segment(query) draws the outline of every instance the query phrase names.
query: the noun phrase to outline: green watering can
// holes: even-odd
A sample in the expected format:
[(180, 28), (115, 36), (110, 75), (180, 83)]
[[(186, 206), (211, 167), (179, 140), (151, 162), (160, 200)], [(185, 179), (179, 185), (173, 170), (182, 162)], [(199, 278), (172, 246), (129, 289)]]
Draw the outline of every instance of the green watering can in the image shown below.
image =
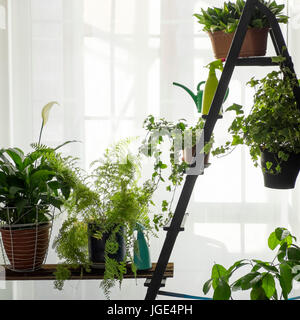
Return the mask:
[(137, 223), (136, 229), (137, 231), (137, 250), (134, 250), (134, 263), (136, 266), (138, 271), (139, 270), (148, 270), (152, 268), (152, 264), (150, 258), (150, 254), (148, 246), (143, 232), (144, 228), (141, 224)]
[[(195, 104), (199, 114), (200, 113), (202, 112), (203, 100), (203, 96), (204, 92), (205, 91), (201, 90), (201, 86), (205, 85), (207, 81), (203, 81), (199, 83), (197, 87), (197, 94), (194, 94), (190, 89), (183, 85), (175, 82), (172, 84), (174, 85), (182, 88), (191, 96), (195, 103)], [(224, 99), (224, 103), (227, 99), (229, 94), (229, 89), (227, 89), (226, 94)]]

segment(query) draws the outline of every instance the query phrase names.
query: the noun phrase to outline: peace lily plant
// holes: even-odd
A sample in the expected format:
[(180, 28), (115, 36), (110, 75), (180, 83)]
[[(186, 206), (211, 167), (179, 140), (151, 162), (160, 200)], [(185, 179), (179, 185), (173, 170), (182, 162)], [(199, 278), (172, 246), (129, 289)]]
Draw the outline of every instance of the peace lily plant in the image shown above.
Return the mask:
[[(50, 231), (51, 231), (54, 214), (54, 209), (61, 210), (64, 203), (70, 196), (76, 186), (76, 174), (73, 170), (72, 165), (72, 160), (61, 155), (57, 150), (73, 141), (68, 141), (55, 148), (52, 148), (41, 144), (42, 132), (48, 120), (50, 111), (57, 102), (51, 102), (42, 109), (42, 124), (39, 137), (39, 142), (31, 144), (33, 150), (26, 155), (21, 148), (8, 148), (0, 150), (0, 217), (2, 240), (3, 244), (9, 263), (8, 267), (14, 270), (21, 271), (25, 270), (33, 271), (41, 267), (48, 249)], [(26, 234), (30, 234), (32, 239), (32, 244), (27, 244), (28, 247), (24, 247), (24, 241)]]

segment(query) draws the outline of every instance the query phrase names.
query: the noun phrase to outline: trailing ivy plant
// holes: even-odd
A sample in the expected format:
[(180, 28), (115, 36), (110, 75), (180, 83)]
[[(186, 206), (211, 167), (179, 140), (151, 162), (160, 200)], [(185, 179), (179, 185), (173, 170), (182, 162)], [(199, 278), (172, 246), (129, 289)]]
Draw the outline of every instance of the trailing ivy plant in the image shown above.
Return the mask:
[[(209, 32), (222, 31), (226, 33), (231, 33), (236, 31), (239, 22), (245, 5), (245, 0), (238, 0), (235, 2), (224, 2), (223, 7), (209, 7), (207, 10), (201, 9), (201, 13), (194, 14), (200, 24), (203, 25), (203, 31)], [(276, 17), (279, 23), (288, 23), (288, 17), (282, 13), (285, 5), (278, 5), (275, 1), (271, 1), (260, 0)], [(267, 17), (256, 7), (252, 17), (249, 26), (251, 28), (265, 28), (269, 27), (269, 23)]]
[[(285, 228), (278, 228), (271, 233), (268, 239), (268, 246), (273, 252), (277, 247), (278, 249), (273, 261), (264, 261), (256, 259), (246, 260), (246, 259), (235, 262), (231, 267), (227, 269), (223, 266), (219, 264), (215, 264), (212, 269), (211, 278), (204, 284), (203, 289), (204, 294), (207, 294), (213, 288), (213, 300), (233, 300), (233, 293), (237, 291), (246, 291), (250, 290), (250, 300), (279, 300), (283, 299), (288, 300), (290, 294), (292, 290), (294, 281), (300, 282), (300, 247), (294, 243), (297, 239)], [(244, 272), (244, 276), (240, 277), (241, 271), (247, 267), (248, 271)], [(231, 280), (236, 273), (240, 274), (237, 280)], [(279, 287), (281, 291), (277, 291)]]
[[(162, 209), (162, 213), (156, 213), (154, 218), (157, 226), (158, 227), (164, 226), (173, 215), (172, 208), (172, 203), (174, 198), (174, 194), (176, 190), (182, 183), (187, 169), (189, 165), (182, 157), (182, 151), (186, 148), (191, 148), (195, 146), (199, 139), (205, 124), (204, 120), (200, 118), (195, 126), (189, 126), (184, 118), (174, 122), (170, 122), (164, 118), (156, 119), (153, 115), (149, 115), (144, 122), (144, 128), (147, 132), (145, 139), (142, 142), (140, 149), (141, 154), (154, 159), (152, 179), (157, 188), (160, 183), (166, 183), (166, 190), (172, 194), (171, 201), (163, 200), (161, 205)], [(213, 139), (208, 143), (206, 144), (201, 152), (208, 153), (212, 147)], [(165, 153), (164, 148), (164, 142), (169, 144), (168, 156), (164, 157)], [(167, 158), (167, 162), (163, 159)]]
[[(275, 153), (278, 157), (280, 163), (274, 163), (268, 162), (266, 170), (271, 174), (275, 174), (281, 171), (281, 163), (288, 160), (290, 153), (300, 153), (300, 112), (294, 94), (294, 89), (298, 84), (294, 76), (288, 68), (282, 66), (281, 71), (273, 71), (261, 80), (252, 79), (248, 84), (256, 90), (253, 107), (248, 115), (246, 115), (241, 105), (234, 104), (225, 111), (234, 111), (236, 116), (228, 130), (232, 137), (231, 141), (228, 141), (222, 146), (215, 149), (212, 153), (215, 155), (225, 154), (233, 150), (237, 145), (247, 145), (250, 149), (250, 154), (255, 166), (258, 166), (258, 161), (263, 150)], [(280, 58), (276, 58), (276, 61), (282, 61)]]

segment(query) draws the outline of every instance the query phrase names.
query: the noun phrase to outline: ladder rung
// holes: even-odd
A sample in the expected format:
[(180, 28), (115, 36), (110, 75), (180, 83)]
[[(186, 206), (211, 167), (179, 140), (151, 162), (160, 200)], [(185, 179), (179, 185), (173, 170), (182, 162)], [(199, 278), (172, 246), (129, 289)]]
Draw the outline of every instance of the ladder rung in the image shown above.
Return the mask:
[[(185, 222), (189, 214), (190, 213), (186, 213), (184, 217), (181, 225), (179, 230), (177, 231), (181, 232), (185, 230)], [(166, 231), (172, 230), (171, 229), (171, 221), (169, 224), (163, 227), (163, 230)]]
[(235, 64), (237, 66), (278, 66), (278, 63), (276, 63), (272, 61), (272, 57), (251, 57), (249, 58), (239, 58)]
[[(150, 278), (146, 280), (144, 284), (145, 287), (149, 287), (151, 283), (152, 279)], [(166, 285), (166, 278), (162, 279), (162, 281), (160, 287), (165, 287)]]

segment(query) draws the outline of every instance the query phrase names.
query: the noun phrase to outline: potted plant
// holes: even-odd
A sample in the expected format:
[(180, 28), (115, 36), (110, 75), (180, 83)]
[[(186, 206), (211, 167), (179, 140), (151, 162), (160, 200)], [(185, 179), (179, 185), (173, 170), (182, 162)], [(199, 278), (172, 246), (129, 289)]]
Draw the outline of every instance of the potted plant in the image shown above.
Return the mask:
[(289, 189), (294, 188), (300, 167), (300, 112), (293, 91), (298, 84), (294, 76), (287, 67), (282, 67), (281, 71), (273, 71), (261, 80), (252, 79), (248, 84), (257, 89), (254, 98), (254, 104), (249, 114), (245, 115), (242, 106), (235, 104), (228, 108), (227, 111), (235, 111), (237, 115), (229, 128), (232, 137), (231, 141), (226, 142), (225, 146), (220, 147), (213, 151), (215, 155), (224, 153), (239, 145), (247, 145), (250, 149), (250, 155), (256, 167), (260, 158), (266, 187), (278, 189)]
[[(207, 32), (211, 40), (216, 60), (217, 59), (222, 59), (227, 57), (232, 41), (243, 11), (245, 4), (245, 0), (237, 0), (236, 3), (228, 2), (224, 2), (224, 7), (209, 7), (207, 10), (201, 9), (201, 13), (194, 14), (200, 24), (203, 25), (203, 31)], [(268, 20), (264, 14), (258, 9), (256, 7), (252, 16), (240, 54), (240, 57), (259, 56), (264, 56), (266, 53), (268, 33), (270, 28)], [(277, 5), (275, 1), (270, 1), (260, 0), (276, 17), (279, 23), (287, 23), (288, 17), (282, 14), (285, 5)]]
[(146, 234), (151, 234), (153, 228), (149, 214), (150, 206), (153, 204), (151, 200), (155, 187), (151, 179), (141, 183), (140, 178), (140, 160), (138, 155), (134, 155), (127, 151), (129, 140), (125, 140), (107, 149), (103, 157), (92, 164), (93, 172), (84, 180), (90, 182), (82, 185), (85, 191), (78, 194), (81, 203), (78, 207), (78, 201), (74, 201), (71, 196), (69, 201), (68, 218), (63, 224), (54, 242), (54, 246), (60, 258), (64, 260), (56, 273), (55, 287), (62, 290), (64, 280), (68, 279), (70, 275), (68, 269), (70, 265), (83, 268), (88, 272), (93, 268), (104, 268), (104, 280), (101, 284), (105, 294), (109, 298), (110, 290), (118, 280), (122, 284), (123, 277), (127, 270), (127, 262), (131, 263), (132, 271), (136, 274), (136, 267), (134, 263), (134, 253), (136, 249), (137, 241), (135, 234), (137, 224), (142, 225)]
[(0, 229), (3, 248), (8, 258), (9, 262), (7, 267), (15, 271), (33, 271), (41, 267), (44, 261), (48, 249), (49, 239), (52, 223), (55, 208), (60, 210), (64, 202), (68, 198), (72, 188), (71, 182), (68, 176), (68, 161), (58, 153), (58, 149), (70, 142), (67, 142), (56, 148), (50, 148), (41, 144), (41, 135), (48, 118), (48, 114), (51, 108), (56, 103), (52, 102), (45, 106), (42, 113), (43, 120), (38, 144), (31, 144), (34, 150), (26, 155), (20, 148), (9, 148), (0, 150)]
[[(176, 122), (172, 122), (165, 119), (155, 119), (151, 114), (144, 120), (144, 128), (147, 132), (146, 138), (144, 140), (140, 149), (143, 154), (155, 158), (154, 175), (156, 177), (162, 175), (162, 170), (167, 168), (169, 166), (163, 162), (162, 157), (163, 152), (162, 145), (164, 141), (169, 141), (169, 160), (171, 169), (171, 173), (168, 178), (171, 184), (168, 188), (169, 191), (178, 186), (182, 183), (184, 175), (188, 166), (192, 164), (196, 155), (196, 146), (204, 129), (205, 121), (200, 117), (195, 125), (196, 126), (189, 126), (185, 119), (181, 119)], [(209, 154), (214, 141), (212, 137), (210, 142), (205, 145), (199, 152), (204, 154), (204, 164), (209, 166)]]
[[(286, 228), (278, 228), (271, 233), (268, 239), (268, 246), (273, 251), (279, 246), (278, 252), (272, 262), (255, 259), (248, 260), (246, 259), (235, 262), (231, 267), (227, 269), (223, 266), (219, 264), (215, 264), (212, 269), (211, 278), (204, 284), (203, 289), (204, 294), (207, 294), (212, 287), (214, 292), (213, 300), (233, 300), (233, 293), (236, 291), (245, 291), (250, 290), (250, 300), (278, 300), (283, 299), (288, 300), (290, 292), (292, 291), (294, 281), (300, 282), (300, 247), (293, 243), (296, 239)], [(248, 270), (242, 277), (240, 273), (243, 268), (248, 267)], [(239, 275), (235, 281), (230, 281), (237, 272)], [(279, 287), (282, 293), (277, 292)]]

